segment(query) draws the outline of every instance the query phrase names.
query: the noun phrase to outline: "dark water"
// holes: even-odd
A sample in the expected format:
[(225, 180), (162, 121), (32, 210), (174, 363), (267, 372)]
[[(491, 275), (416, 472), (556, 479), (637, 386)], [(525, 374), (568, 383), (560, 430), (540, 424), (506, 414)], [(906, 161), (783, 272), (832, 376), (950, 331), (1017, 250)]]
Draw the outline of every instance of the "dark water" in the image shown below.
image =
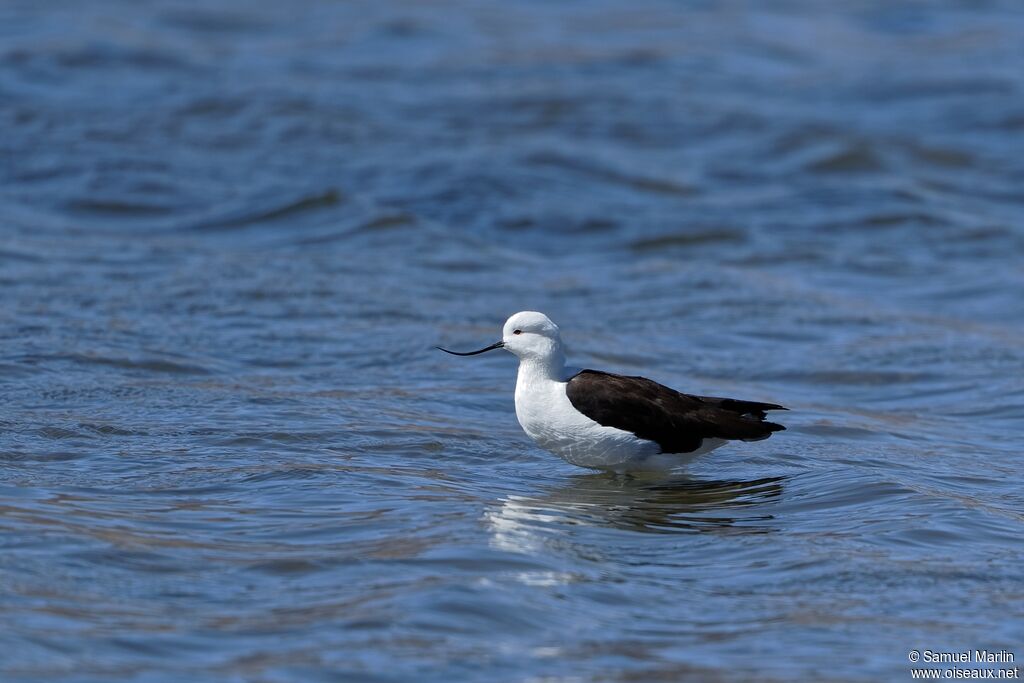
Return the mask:
[[(7, 681), (442, 681), (909, 680), (909, 649), (1007, 649), (1024, 658), (1024, 494), (1021, 487), (1024, 404), (1024, 13), (1019, 2), (562, 2), (5, 2), (0, 5), (0, 545), (0, 679)], [(575, 363), (648, 376), (686, 390), (786, 403), (789, 430), (768, 441), (719, 450), (673, 480), (620, 480), (575, 469), (530, 444), (513, 418), (514, 358), (500, 354), (458, 360), (430, 350), (433, 343), (472, 349), (494, 340), (506, 315), (529, 307), (559, 321)]]

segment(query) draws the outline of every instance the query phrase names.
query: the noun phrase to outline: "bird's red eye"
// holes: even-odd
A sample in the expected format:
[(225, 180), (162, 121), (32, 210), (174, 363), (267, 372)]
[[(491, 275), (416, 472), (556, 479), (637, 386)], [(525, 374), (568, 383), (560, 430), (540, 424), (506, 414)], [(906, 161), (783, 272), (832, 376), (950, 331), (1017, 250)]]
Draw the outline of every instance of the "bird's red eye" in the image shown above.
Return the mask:
[(513, 331), (514, 336), (515, 335), (518, 335), (522, 333), (522, 330), (518, 329), (517, 329)]

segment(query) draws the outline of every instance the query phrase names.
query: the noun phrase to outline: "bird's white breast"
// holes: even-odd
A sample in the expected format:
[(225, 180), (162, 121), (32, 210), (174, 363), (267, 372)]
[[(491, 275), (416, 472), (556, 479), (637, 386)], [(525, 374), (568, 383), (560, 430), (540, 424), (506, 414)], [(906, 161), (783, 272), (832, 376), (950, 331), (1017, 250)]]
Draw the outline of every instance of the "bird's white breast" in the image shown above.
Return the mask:
[[(601, 425), (575, 409), (566, 395), (566, 381), (550, 379), (523, 362), (520, 367), (515, 393), (516, 414), (521, 427), (538, 445), (554, 453), (574, 465), (592, 468), (614, 470), (645, 469), (643, 463), (655, 464), (652, 458), (660, 452), (658, 444), (638, 437), (630, 432)], [(659, 465), (654, 469), (665, 469)]]

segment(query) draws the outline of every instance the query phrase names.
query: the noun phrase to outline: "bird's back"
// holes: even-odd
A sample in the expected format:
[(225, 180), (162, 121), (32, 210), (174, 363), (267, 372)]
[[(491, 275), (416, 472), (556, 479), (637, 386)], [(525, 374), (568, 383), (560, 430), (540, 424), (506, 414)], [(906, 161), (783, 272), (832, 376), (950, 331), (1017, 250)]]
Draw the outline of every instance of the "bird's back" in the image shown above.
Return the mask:
[(680, 392), (643, 377), (626, 376), (592, 370), (582, 370), (567, 382), (566, 394), (574, 408), (599, 424), (631, 432), (640, 438), (656, 442), (664, 453), (688, 453), (699, 449), (706, 439), (741, 440), (750, 441), (763, 439), (786, 428), (779, 424), (765, 421), (766, 411), (785, 409), (780, 405), (726, 398), (697, 396)]

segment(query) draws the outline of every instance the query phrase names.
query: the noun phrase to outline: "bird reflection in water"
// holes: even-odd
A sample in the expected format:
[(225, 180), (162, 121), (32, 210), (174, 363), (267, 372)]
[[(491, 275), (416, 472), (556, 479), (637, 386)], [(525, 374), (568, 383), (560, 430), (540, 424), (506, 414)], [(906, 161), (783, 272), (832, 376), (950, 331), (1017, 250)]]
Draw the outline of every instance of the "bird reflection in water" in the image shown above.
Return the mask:
[(688, 477), (651, 480), (633, 478), (611, 477), (603, 473), (574, 476), (570, 483), (536, 496), (509, 495), (485, 514), (495, 546), (505, 550), (530, 553), (546, 545), (546, 541), (568, 526), (606, 527), (648, 533), (770, 533), (773, 529), (773, 516), (764, 507), (781, 496), (785, 476), (747, 480), (699, 480)]

